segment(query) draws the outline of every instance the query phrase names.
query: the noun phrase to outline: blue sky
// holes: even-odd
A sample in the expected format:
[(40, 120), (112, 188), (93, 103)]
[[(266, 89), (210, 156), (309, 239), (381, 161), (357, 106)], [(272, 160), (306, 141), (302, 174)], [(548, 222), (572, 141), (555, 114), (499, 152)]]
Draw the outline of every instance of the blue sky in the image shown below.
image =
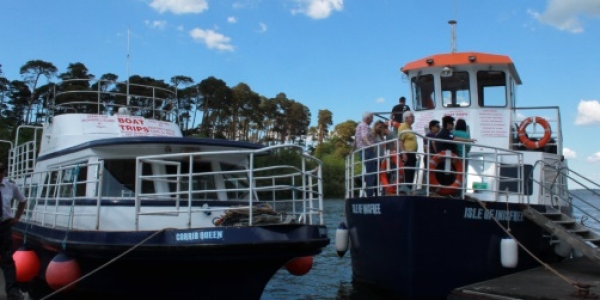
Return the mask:
[(3, 0), (0, 4), (0, 26), (3, 30), (0, 45), (0, 62), (5, 77), (11, 80), (20, 79), (19, 68), (29, 60), (39, 59), (51, 62), (63, 73), (69, 63), (83, 62), (95, 76), (113, 72), (125, 80), (127, 73), (127, 30), (130, 30), (130, 73), (168, 81), (174, 75), (186, 75), (198, 82), (210, 76), (222, 79), (231, 87), (243, 81), (262, 96), (273, 97), (280, 92), (308, 106), (313, 116), (313, 126), (320, 108), (333, 111), (334, 125), (349, 119), (359, 120), (363, 111), (389, 111), (401, 95), (409, 96), (409, 89), (399, 70), (406, 62), (451, 50), (449, 19), (458, 19), (456, 49), (507, 55), (513, 59), (523, 81), (518, 90), (518, 104), (524, 106), (561, 106), (565, 151), (572, 168), (600, 182), (600, 142), (595, 138), (600, 127), (600, 77), (594, 70), (600, 66), (600, 1), (596, 0), (313, 0), (105, 0), (101, 1), (37, 0)]

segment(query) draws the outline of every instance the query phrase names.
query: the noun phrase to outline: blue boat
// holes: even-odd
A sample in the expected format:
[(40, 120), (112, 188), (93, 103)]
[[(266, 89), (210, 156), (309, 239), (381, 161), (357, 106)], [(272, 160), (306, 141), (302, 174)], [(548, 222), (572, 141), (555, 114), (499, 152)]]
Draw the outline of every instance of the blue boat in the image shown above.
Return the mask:
[[(41, 262), (38, 279), (49, 281), (47, 267), (60, 252), (77, 261), (82, 276), (74, 286), (76, 291), (142, 298), (220, 298), (259, 299), (265, 286), (276, 271), (299, 259), (319, 254), (329, 241), (323, 219), (322, 163), (295, 145), (265, 147), (248, 142), (184, 137), (175, 121), (175, 91), (156, 87), (131, 85), (132, 93), (121, 93), (125, 88), (109, 88), (124, 84), (101, 80), (83, 84), (78, 80), (67, 80), (55, 86), (41, 126), (21, 126), (10, 151), (8, 176), (20, 186), (28, 201), (24, 215), (12, 230), (16, 246), (24, 244), (35, 251)], [(292, 153), (298, 160), (280, 163), (276, 155), (283, 152)], [(96, 90), (84, 87), (97, 86)]]

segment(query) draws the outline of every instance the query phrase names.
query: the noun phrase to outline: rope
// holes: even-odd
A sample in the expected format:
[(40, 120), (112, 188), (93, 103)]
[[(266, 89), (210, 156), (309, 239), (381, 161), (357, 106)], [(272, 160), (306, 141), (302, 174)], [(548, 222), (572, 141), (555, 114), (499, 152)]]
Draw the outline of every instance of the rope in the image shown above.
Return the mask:
[(546, 269), (550, 271), (571, 285), (578, 289), (582, 289), (582, 285), (570, 279), (556, 270), (546, 263), (544, 262), (531, 252), (513, 236), (509, 229), (507, 229), (496, 219), (492, 213), (489, 213), (489, 211), (483, 202), (475, 197), (470, 197), (475, 200), (479, 203), (481, 207), (485, 209), (488, 213), (493, 221), (508, 235), (513, 239), (514, 239), (517, 244), (533, 258), (542, 265)]
[(51, 297), (65, 290), (86, 278), (94, 274), (113, 263), (124, 256), (154, 237), (160, 233), (164, 232), (166, 230), (173, 229), (171, 228), (164, 228), (158, 231), (157, 231), (129, 249), (94, 270), (74, 281), (51, 293), (40, 299), (41, 300), (49, 299)]
[(62, 242), (62, 250), (64, 251), (66, 250), (68, 235), (70, 231), (71, 227), (71, 221), (74, 217), (74, 209), (76, 197), (77, 184), (80, 170), (80, 166), (78, 164), (74, 170), (73, 179), (72, 198), (72, 202), (69, 215), (68, 221), (68, 225), (66, 230), (65, 237)]

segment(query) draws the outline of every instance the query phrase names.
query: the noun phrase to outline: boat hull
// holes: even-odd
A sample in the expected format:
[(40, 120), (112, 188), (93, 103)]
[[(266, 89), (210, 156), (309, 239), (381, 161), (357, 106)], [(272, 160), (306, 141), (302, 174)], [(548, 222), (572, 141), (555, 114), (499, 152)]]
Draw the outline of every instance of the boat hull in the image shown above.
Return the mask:
[[(273, 225), (269, 226), (230, 227), (203, 229), (177, 230), (171, 229), (160, 233), (124, 256), (105, 267), (100, 267), (134, 246), (152, 233), (129, 232), (69, 232), (69, 240), (65, 252), (79, 263), (82, 276), (95, 272), (91, 276), (78, 283), (75, 292), (96, 295), (112, 294), (119, 297), (148, 298), (167, 298), (189, 299), (226, 297), (250, 299), (260, 299), (265, 286), (277, 270), (296, 257), (317, 255), (329, 242), (325, 226), (301, 225)], [(27, 245), (37, 253), (41, 261), (40, 279), (44, 280), (45, 271), (51, 259), (62, 249), (60, 236), (64, 237), (65, 231), (32, 226), (27, 233)], [(12, 233), (17, 245), (22, 244), (24, 230), (17, 229)], [(89, 242), (101, 239), (108, 242)]]
[(518, 264), (516, 268), (506, 268), (501, 265), (500, 243), (507, 235), (489, 215), (496, 217), (504, 227), (510, 226), (512, 234), (531, 251), (545, 261), (553, 261), (560, 258), (554, 253), (547, 234), (539, 227), (524, 217), (519, 204), (509, 204), (507, 213), (507, 203), (486, 203), (487, 211), (477, 202), (456, 199), (413, 196), (386, 196), (380, 197), (346, 199), (346, 207), (353, 275), (354, 280), (385, 290), (406, 299), (435, 298), (445, 299), (452, 289), (473, 283), (539, 266), (538, 262), (520, 248), (518, 252)]

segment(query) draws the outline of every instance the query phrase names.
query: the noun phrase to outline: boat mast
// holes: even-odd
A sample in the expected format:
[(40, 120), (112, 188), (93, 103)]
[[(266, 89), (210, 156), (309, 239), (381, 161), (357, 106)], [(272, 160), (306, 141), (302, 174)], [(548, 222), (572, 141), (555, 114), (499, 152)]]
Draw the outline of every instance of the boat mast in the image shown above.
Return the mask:
[(127, 36), (127, 81), (126, 100), (126, 104), (128, 108), (130, 100), (129, 91), (129, 82), (130, 78), (129, 71), (129, 60), (130, 56), (129, 52), (130, 48), (130, 31), (128, 27)]
[(457, 23), (457, 21), (455, 20), (451, 20), (447, 22), (450, 24), (452, 29), (451, 34), (451, 53), (455, 53), (456, 52), (456, 48), (455, 44), (456, 40), (455, 31), (455, 26)]

